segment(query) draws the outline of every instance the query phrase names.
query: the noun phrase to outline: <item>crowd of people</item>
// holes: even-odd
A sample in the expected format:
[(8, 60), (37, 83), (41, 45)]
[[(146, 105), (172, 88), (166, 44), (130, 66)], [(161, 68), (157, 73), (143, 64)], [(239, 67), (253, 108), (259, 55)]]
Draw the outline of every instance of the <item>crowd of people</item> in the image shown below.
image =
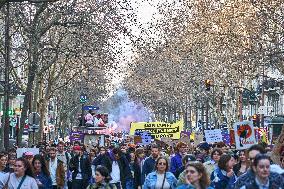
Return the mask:
[(280, 189), (284, 189), (284, 164), (281, 157), (281, 164), (275, 164), (270, 157), (271, 153), (261, 144), (256, 144), (245, 150), (237, 150), (227, 147), (223, 142), (209, 145), (207, 142), (200, 143), (196, 148), (190, 148), (186, 143), (180, 142), (173, 148), (162, 147), (155, 144), (148, 146), (137, 146), (133, 144), (122, 144), (105, 147), (95, 147), (88, 149), (78, 141), (72, 144), (61, 141), (57, 144), (40, 146), (40, 154), (34, 154), (28, 151), (23, 154), (22, 157), (16, 157), (16, 149), (12, 149), (7, 152), (0, 153), (0, 188), (17, 189), (119, 189)]

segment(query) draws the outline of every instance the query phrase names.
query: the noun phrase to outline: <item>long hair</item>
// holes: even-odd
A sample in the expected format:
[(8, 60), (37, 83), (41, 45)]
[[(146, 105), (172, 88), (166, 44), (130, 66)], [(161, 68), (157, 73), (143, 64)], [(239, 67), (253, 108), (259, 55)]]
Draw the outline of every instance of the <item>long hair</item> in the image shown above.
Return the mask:
[(22, 157), (19, 158), (18, 159), (17, 157), (16, 162), (19, 161), (21, 161), (26, 169), (25, 171), (25, 175), (29, 176), (34, 178), (34, 174), (31, 166), (29, 162), (29, 161)]
[(237, 164), (235, 165), (233, 169), (236, 175), (239, 176), (237, 175), (239, 171), (241, 168), (242, 163), (240, 159), (241, 152), (242, 154), (243, 152), (246, 158), (245, 162), (246, 164), (246, 171), (250, 166), (250, 162), (248, 160), (248, 155), (246, 151), (247, 150), (241, 150), (237, 153), (239, 157), (239, 160)]
[(34, 156), (32, 163), (32, 165), (35, 171), (35, 161), (38, 160), (41, 164), (41, 170), (46, 176), (50, 176), (50, 172), (48, 170), (45, 159), (40, 155), (38, 154)]
[(201, 162), (197, 162), (198, 161), (194, 162), (190, 162), (186, 165), (185, 170), (189, 167), (194, 167), (198, 173), (202, 175), (200, 179), (199, 178), (199, 183), (201, 187), (201, 189), (206, 189), (210, 184), (210, 180), (206, 170), (204, 166)]

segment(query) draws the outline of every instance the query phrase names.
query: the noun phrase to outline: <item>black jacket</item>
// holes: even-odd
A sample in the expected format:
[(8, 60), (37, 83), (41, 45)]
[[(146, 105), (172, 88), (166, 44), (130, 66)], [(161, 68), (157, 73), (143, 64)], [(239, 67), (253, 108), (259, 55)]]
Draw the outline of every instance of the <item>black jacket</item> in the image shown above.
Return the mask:
[(107, 154), (103, 154), (105, 155), (100, 155), (93, 160), (92, 164), (96, 166), (96, 167), (100, 165), (103, 166), (105, 166), (108, 170), (110, 173), (112, 170), (112, 162), (110, 158)]
[[(88, 158), (88, 157), (83, 155), (80, 159), (80, 164), (81, 172), (83, 180), (84, 183), (88, 184), (89, 180), (90, 179), (92, 175), (91, 164)], [(77, 175), (79, 172), (79, 156), (75, 156), (71, 158), (69, 167), (70, 171), (75, 171), (72, 174), (72, 179), (75, 179)]]
[[(122, 188), (125, 188), (126, 184), (126, 180), (131, 179), (133, 178), (130, 167), (130, 165), (126, 157), (124, 156), (126, 155), (121, 155), (119, 159), (117, 161), (120, 171), (120, 179), (122, 184)], [(113, 161), (112, 162), (113, 164)]]
[(141, 170), (139, 164), (135, 162), (134, 163), (130, 163), (131, 172), (132, 170), (133, 174), (132, 174), (134, 177), (134, 189), (136, 189), (139, 187), (137, 186), (142, 186), (141, 174)]

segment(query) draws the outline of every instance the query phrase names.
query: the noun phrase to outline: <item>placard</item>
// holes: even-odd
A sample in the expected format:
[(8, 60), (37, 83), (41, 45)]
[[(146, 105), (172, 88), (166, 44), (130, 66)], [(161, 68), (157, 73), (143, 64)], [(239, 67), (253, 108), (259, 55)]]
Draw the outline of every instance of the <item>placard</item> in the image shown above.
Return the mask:
[(202, 132), (195, 132), (194, 135), (194, 145), (195, 147), (199, 144), (203, 142), (203, 140), (204, 136)]
[(253, 126), (253, 122), (249, 121), (245, 121), (241, 122), (238, 122), (234, 124), (234, 128), (235, 138), (236, 149), (240, 150), (242, 149), (246, 149), (255, 144), (256, 144), (256, 141), (255, 134)]
[(139, 141), (136, 139), (137, 143), (135, 144), (142, 145), (147, 145), (151, 144), (151, 140), (152, 140), (151, 134), (147, 131), (135, 131), (135, 135), (133, 135), (137, 137), (141, 137), (141, 142), (137, 142)]
[(32, 152), (33, 154), (34, 155), (39, 154), (39, 148), (19, 148), (16, 150), (17, 158), (23, 157), (24, 153), (28, 152)]
[(72, 132), (70, 133), (70, 137), (69, 138), (70, 142), (73, 142), (78, 141), (83, 142), (84, 138), (84, 133), (77, 131), (76, 132)]
[(168, 137), (172, 139), (179, 139), (180, 137), (180, 132), (182, 131), (184, 123), (182, 122), (184, 121), (179, 121), (175, 123), (153, 122), (145, 122), (131, 123), (130, 134), (130, 135), (134, 135), (135, 133), (135, 131), (148, 131), (154, 138), (155, 139), (159, 139), (159, 140), (163, 137)]
[(221, 131), (221, 129), (215, 129), (213, 130), (204, 130), (205, 138), (207, 143), (212, 143), (219, 142), (223, 141)]
[(221, 131), (223, 142), (228, 145), (230, 145), (230, 137), (229, 130), (225, 129)]

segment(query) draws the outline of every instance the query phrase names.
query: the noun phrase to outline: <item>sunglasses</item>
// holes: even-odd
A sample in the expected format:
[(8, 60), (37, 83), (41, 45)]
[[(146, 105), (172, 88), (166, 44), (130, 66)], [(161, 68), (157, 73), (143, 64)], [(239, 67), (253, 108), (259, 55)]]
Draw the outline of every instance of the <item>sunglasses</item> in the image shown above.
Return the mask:
[(159, 162), (158, 165), (165, 165), (167, 164), (163, 162)]
[(193, 174), (197, 172), (193, 170), (187, 171), (186, 169), (186, 174), (190, 173)]

